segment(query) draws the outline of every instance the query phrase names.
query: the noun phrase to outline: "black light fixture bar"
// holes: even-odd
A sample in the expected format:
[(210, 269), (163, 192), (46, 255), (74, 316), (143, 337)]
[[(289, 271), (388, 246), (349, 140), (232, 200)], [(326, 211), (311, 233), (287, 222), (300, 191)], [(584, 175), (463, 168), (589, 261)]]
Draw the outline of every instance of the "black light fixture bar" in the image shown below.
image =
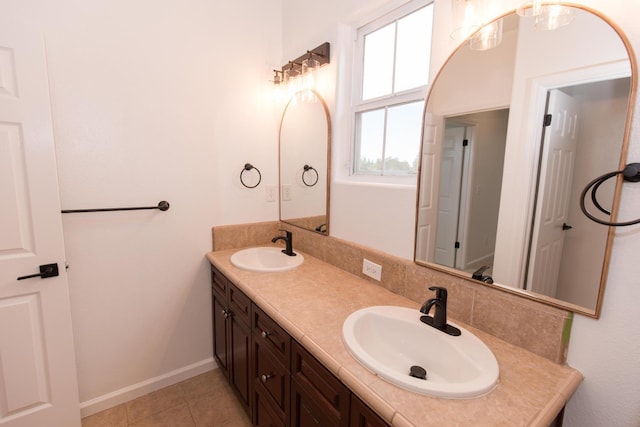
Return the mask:
[(312, 58), (319, 62), (320, 66), (330, 63), (330, 42), (326, 42), (311, 50), (309, 50), (304, 54), (282, 66), (280, 70), (274, 70), (277, 76), (284, 72), (286, 70), (291, 70), (295, 71), (300, 72), (302, 67), (302, 62), (306, 59)]

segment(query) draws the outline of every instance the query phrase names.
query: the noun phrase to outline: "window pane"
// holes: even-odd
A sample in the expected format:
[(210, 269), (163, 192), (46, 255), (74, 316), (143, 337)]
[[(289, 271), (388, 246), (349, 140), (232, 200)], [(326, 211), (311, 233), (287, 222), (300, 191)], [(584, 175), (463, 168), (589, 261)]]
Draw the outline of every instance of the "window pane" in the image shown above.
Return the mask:
[(391, 24), (365, 36), (364, 43), (364, 54), (363, 75), (362, 100), (370, 99), (385, 95), (390, 94), (392, 90), (394, 49), (395, 29), (395, 24)]
[(414, 102), (410, 103), (391, 107), (387, 110), (387, 130), (384, 174), (413, 174), (417, 173), (421, 132), (422, 115), (424, 102)]
[(405, 17), (398, 21), (395, 81), (395, 88), (394, 92), (398, 92), (422, 86), (428, 83), (431, 44), (433, 11), (433, 3)]
[(384, 119), (385, 113), (384, 109), (360, 113), (358, 122), (359, 126), (358, 132), (359, 138), (358, 163), (357, 172), (367, 174), (381, 174), (382, 170), (382, 159), (384, 135)]

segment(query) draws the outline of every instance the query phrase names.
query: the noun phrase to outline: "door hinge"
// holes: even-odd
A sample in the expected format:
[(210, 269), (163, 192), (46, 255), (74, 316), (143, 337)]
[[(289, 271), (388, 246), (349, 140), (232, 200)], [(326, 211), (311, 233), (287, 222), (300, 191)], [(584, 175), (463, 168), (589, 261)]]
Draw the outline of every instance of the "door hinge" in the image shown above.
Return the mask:
[(552, 116), (551, 114), (547, 114), (544, 116), (544, 120), (543, 125), (546, 127), (551, 125), (552, 120)]
[(455, 250), (456, 249), (459, 249), (460, 247), (460, 242), (458, 242), (456, 241), (454, 245)]
[(463, 148), (464, 147), (468, 146), (469, 142), (469, 140), (467, 139), (463, 139), (462, 144)]

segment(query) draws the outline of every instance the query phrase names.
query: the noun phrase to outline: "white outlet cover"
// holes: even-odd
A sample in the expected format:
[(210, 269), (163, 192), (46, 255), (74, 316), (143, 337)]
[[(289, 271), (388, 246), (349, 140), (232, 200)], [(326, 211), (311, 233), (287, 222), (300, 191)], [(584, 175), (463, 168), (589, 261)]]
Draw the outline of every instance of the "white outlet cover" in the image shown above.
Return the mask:
[(380, 281), (381, 279), (382, 266), (378, 265), (379, 264), (374, 263), (367, 259), (363, 259), (363, 274), (364, 274), (376, 280)]

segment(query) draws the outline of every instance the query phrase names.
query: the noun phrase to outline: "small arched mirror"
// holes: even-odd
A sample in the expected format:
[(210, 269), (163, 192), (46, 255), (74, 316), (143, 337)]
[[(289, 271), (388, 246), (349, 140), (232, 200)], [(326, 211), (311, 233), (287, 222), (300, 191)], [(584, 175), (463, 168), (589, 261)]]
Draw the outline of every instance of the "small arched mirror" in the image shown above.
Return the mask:
[(330, 117), (326, 102), (314, 91), (302, 91), (295, 94), (289, 101), (283, 113), (280, 130), (280, 220), (287, 223), (323, 234), (329, 235), (329, 214)]
[[(579, 210), (579, 195), (586, 184), (601, 174), (623, 169), (630, 123), (630, 110), (635, 92), (635, 67), (625, 39), (605, 20), (590, 10), (570, 7), (575, 17), (569, 24), (551, 31), (537, 29), (534, 18), (510, 14), (503, 17), (503, 36), (501, 44), (491, 50), (477, 51), (464, 44), (448, 60), (433, 83), (426, 105), (419, 185), (415, 256), (416, 263), (436, 268), (592, 317), (599, 316), (613, 237), (611, 229), (588, 220)], [(604, 204), (616, 212), (621, 184), (612, 182), (600, 189)]]

